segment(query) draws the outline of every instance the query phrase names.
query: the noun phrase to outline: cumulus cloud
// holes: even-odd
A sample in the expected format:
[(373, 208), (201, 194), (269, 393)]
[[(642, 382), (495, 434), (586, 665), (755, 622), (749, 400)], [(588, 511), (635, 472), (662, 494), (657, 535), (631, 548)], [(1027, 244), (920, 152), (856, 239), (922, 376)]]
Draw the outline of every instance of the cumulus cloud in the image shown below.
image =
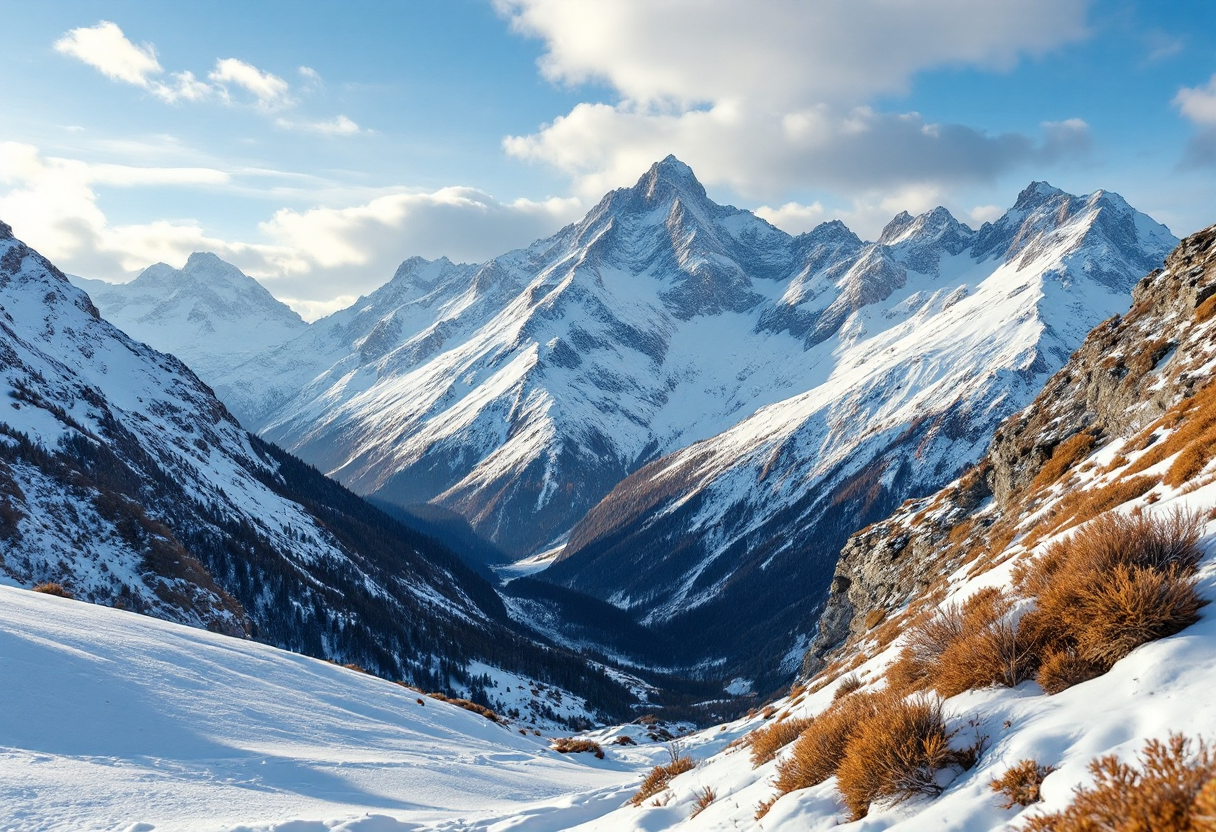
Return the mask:
[[(80, 60), (113, 80), (140, 87), (166, 103), (195, 102), (213, 98), (232, 105), (244, 98), (266, 112), (279, 112), (296, 106), (298, 102), (289, 83), (281, 77), (237, 58), (218, 58), (204, 81), (190, 71), (166, 72), (160, 63), (152, 44), (138, 45), (129, 40), (118, 25), (109, 21), (102, 21), (94, 26), (73, 29), (55, 42), (54, 47), (58, 52)], [(348, 136), (363, 132), (357, 124), (344, 114), (325, 120), (280, 120), (280, 125), (328, 136)], [(305, 93), (315, 92), (323, 86), (320, 74), (311, 67), (301, 66), (297, 68)]]
[(1189, 140), (1182, 162), (1182, 168), (1216, 167), (1216, 73), (1204, 85), (1195, 87), (1182, 87), (1172, 101), (1185, 118), (1201, 129)]
[(503, 203), (476, 189), (451, 186), (431, 193), (405, 193), (381, 196), (363, 205), (341, 208), (316, 208), (305, 211), (281, 210), (259, 226), (264, 235), (280, 246), (299, 253), (286, 267), (291, 272), (373, 266), (380, 275), (390, 274), (407, 253), (432, 258), (446, 255), (458, 260), (481, 261), (549, 234), (579, 216), (582, 209), (579, 200), (556, 198), (540, 202), (525, 200)]
[(1192, 88), (1184, 87), (1179, 90), (1174, 99), (1174, 103), (1185, 117), (1193, 123), (1202, 126), (1216, 126), (1216, 73), (1208, 81), (1206, 85)]
[(1029, 162), (1051, 162), (1083, 154), (1090, 144), (1087, 125), (1079, 120), (1044, 125), (1039, 139), (1016, 133), (991, 134), (962, 125), (929, 123), (919, 113), (883, 114), (864, 107), (841, 111), (824, 105), (786, 114), (764, 113), (739, 104), (661, 115), (623, 105), (581, 104), (534, 135), (505, 138), (504, 147), (510, 155), (555, 166), (575, 178), (577, 186), (586, 198), (632, 180), (653, 161), (673, 151), (695, 169), (706, 184), (727, 186), (748, 197), (767, 200), (785, 193), (792, 186), (826, 187), (844, 191), (879, 188), (896, 189), (930, 182), (940, 187), (963, 182), (989, 182), (1002, 173)]
[(557, 83), (605, 82), (621, 96), (615, 103), (582, 103), (532, 134), (503, 139), (508, 155), (553, 166), (571, 175), (584, 198), (628, 182), (652, 161), (673, 152), (692, 165), (708, 184), (727, 185), (748, 199), (777, 200), (797, 189), (828, 188), (843, 192), (990, 181), (999, 174), (1029, 162), (1052, 162), (1084, 154), (1089, 149), (1089, 129), (1079, 119), (1042, 125), (1039, 137), (1013, 133), (992, 134), (966, 125), (936, 123), (918, 113), (877, 112), (866, 104), (878, 96), (905, 91), (919, 71), (963, 65), (996, 70), (1011, 69), (1022, 56), (1040, 54), (1086, 36), (1086, 0), (1021, 0), (997, 4), (952, 0), (893, 3), (888, 0), (854, 0), (848, 3), (791, 3), (786, 0), (759, 0), (748, 4), (717, 0), (692, 5), (681, 0), (496, 0), (497, 8), (517, 32), (544, 40), (541, 73)]
[(126, 38), (119, 26), (109, 21), (101, 21), (95, 26), (72, 29), (53, 44), (56, 51), (76, 58), (93, 67), (111, 79), (147, 88), (152, 78), (164, 73), (151, 44), (136, 45)]
[(163, 186), (240, 188), (239, 174), (209, 168), (102, 165), (43, 155), (34, 145), (0, 141), (0, 218), (11, 224), (16, 234), (65, 270), (87, 277), (121, 280), (158, 261), (180, 266), (193, 251), (212, 251), (257, 278), (306, 317), (317, 317), (347, 305), (340, 301), (371, 290), (388, 280), (403, 259), (415, 255), (477, 262), (533, 242), (577, 217), (583, 206), (575, 199), (502, 202), (471, 188), (388, 194), (351, 207), (278, 211), (259, 226), (260, 238), (252, 241), (227, 240), (208, 233), (200, 223), (188, 219), (124, 225), (111, 223), (104, 213), (98, 188)]
[(715, 0), (693, 4), (680, 0), (495, 0), (498, 9), (518, 32), (545, 40), (541, 69), (549, 79), (569, 83), (605, 80), (633, 102), (716, 102), (748, 100), (785, 111), (819, 103), (854, 103), (877, 94), (903, 91), (914, 73), (932, 67), (967, 65), (1007, 70), (1024, 54), (1038, 54), (1086, 35), (1086, 0), (1015, 0), (999, 3), (977, 3), (972, 0), (941, 0), (790, 3), (786, 0)]
[(208, 77), (219, 88), (226, 99), (230, 97), (229, 90), (232, 86), (242, 88), (253, 95), (260, 106), (270, 109), (280, 108), (293, 103), (289, 95), (289, 84), (283, 79), (269, 72), (265, 72), (250, 64), (235, 58), (218, 59), (215, 67)]

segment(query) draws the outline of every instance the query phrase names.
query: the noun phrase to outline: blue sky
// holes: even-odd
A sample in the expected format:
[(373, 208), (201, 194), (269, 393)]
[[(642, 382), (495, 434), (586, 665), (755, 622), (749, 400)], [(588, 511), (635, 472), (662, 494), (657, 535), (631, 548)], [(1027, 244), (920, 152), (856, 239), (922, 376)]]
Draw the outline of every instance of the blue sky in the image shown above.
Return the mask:
[(1113, 189), (1181, 235), (1216, 221), (1216, 3), (1085, 0), (805, 0), (611, 0), (417, 0), (413, 2), (0, 2), (5, 44), (0, 61), (0, 219), (71, 273), (115, 280), (159, 260), (179, 266), (192, 250), (212, 250), (242, 267), (310, 318), (338, 307), (389, 279), (396, 264), (412, 254), (478, 261), (529, 242), (579, 217), (609, 188), (631, 184), (654, 161), (672, 152), (692, 165), (713, 198), (752, 209), (794, 234), (836, 217), (871, 239), (894, 213), (944, 205), (973, 226), (1000, 213), (1030, 179), (1044, 179), (1075, 193)]

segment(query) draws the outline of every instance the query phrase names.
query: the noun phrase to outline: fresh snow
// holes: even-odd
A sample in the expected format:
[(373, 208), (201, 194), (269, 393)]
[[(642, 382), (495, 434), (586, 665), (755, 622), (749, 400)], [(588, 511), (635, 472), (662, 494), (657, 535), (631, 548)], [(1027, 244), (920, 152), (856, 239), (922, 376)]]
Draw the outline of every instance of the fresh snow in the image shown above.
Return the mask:
[[(625, 805), (641, 776), (669, 753), (636, 725), (592, 732), (607, 752), (603, 762), (586, 754), (563, 756), (547, 750), (547, 740), (428, 699), (419, 707), (414, 691), (342, 668), (271, 648), (110, 609), (0, 586), (0, 651), (6, 719), (0, 722), (0, 814), (13, 830), (109, 830), (237, 832), (402, 832), (406, 830), (525, 832), (648, 830), (943, 830), (961, 832), (1016, 829), (1019, 814), (1063, 807), (1095, 756), (1114, 752), (1131, 759), (1147, 739), (1178, 732), (1216, 739), (1216, 619), (1209, 615), (1178, 635), (1142, 646), (1105, 675), (1048, 698), (1034, 685), (968, 692), (945, 702), (959, 745), (987, 735), (988, 746), (974, 770), (954, 773), (943, 795), (891, 807), (875, 806), (867, 818), (850, 824), (833, 782), (782, 797), (762, 821), (752, 819), (757, 805), (771, 797), (776, 760), (753, 770), (746, 749), (727, 745), (766, 721), (758, 715), (686, 736), (678, 746), (700, 763), (641, 809)], [(1025, 757), (1056, 768), (1043, 785), (1044, 803), (1002, 811), (988, 783)], [(1170, 496), (1146, 510), (1207, 509), (1216, 501), (1216, 484)], [(949, 601), (1008, 580), (1011, 562), (970, 580), (956, 573)], [(774, 705), (793, 716), (814, 714), (831, 703), (832, 685), (795, 705), (781, 699)], [(1216, 570), (1209, 555), (1200, 569), (1199, 592), (1216, 599)], [(855, 671), (864, 680), (875, 680), (899, 643)], [(690, 820), (693, 801), (706, 786), (718, 796), (709, 808)], [(636, 747), (612, 744), (625, 733), (640, 742)]]

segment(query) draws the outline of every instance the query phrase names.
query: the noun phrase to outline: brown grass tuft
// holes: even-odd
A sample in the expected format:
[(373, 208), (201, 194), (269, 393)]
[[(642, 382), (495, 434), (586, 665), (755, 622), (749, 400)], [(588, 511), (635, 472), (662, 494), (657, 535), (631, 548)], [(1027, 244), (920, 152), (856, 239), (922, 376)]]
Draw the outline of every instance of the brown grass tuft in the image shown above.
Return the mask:
[(1203, 601), (1195, 594), (1193, 576), (1201, 551), (1197, 544), (1205, 522), (1202, 516), (1175, 511), (1161, 516), (1104, 514), (1061, 541), (1052, 544), (1043, 555), (1020, 564), (1013, 575), (1020, 593), (1036, 602), (1036, 608), (1022, 617), (1017, 635), (1023, 644), (1034, 645), (1044, 659), (1040, 682), (1049, 693), (1065, 689), (1072, 680), (1092, 679), (1094, 667), (1103, 672), (1139, 645), (1177, 632), (1194, 622)]
[(750, 746), (750, 753), (753, 766), (757, 767), (773, 759), (782, 748), (796, 740), (799, 736), (814, 720), (807, 718), (788, 718), (758, 728), (746, 735), (744, 742)]
[(1031, 817), (1024, 828), (1029, 832), (1091, 832), (1096, 829), (1117, 832), (1196, 832), (1207, 829), (1196, 809), (1200, 797), (1212, 787), (1207, 786), (1216, 776), (1216, 758), (1202, 741), (1194, 743), (1180, 734), (1172, 734), (1166, 742), (1150, 740), (1139, 755), (1139, 767), (1122, 762), (1115, 754), (1102, 757), (1089, 764), (1095, 781), (1092, 786), (1075, 788), (1072, 804), (1060, 811)]
[(1050, 459), (1045, 463), (1036, 476), (1032, 483), (1032, 489), (1041, 489), (1055, 482), (1071, 467), (1078, 461), (1087, 456), (1094, 446), (1095, 440), (1094, 436), (1087, 432), (1081, 432), (1059, 443), (1055, 448)]
[(877, 701), (886, 694), (872, 693), (858, 693), (841, 700), (813, 720), (794, 744), (790, 755), (778, 763), (774, 784), (779, 795), (820, 784), (835, 774), (844, 756), (847, 745), (860, 723), (874, 713)]
[(922, 698), (907, 700), (889, 696), (879, 700), (873, 714), (859, 725), (855, 734), (849, 742), (837, 773), (838, 787), (855, 820), (865, 816), (875, 801), (899, 802), (920, 795), (937, 795), (942, 791), (935, 778), (936, 772), (952, 764), (955, 755), (948, 746), (949, 736), (939, 701)]
[(947, 698), (968, 690), (995, 685), (1014, 686), (1033, 676), (1038, 664), (1036, 645), (1027, 639), (1011, 621), (1012, 601), (998, 588), (986, 588), (977, 592), (962, 605), (949, 605), (918, 621), (910, 628), (906, 645), (887, 673), (888, 683), (893, 689), (908, 692), (930, 687)]
[(1004, 809), (1010, 809), (1015, 805), (1025, 807), (1041, 800), (1040, 787), (1046, 776), (1054, 770), (1052, 766), (1042, 766), (1032, 759), (1025, 759), (1008, 769), (1002, 777), (992, 780), (991, 785), (993, 791), (1004, 795), (1005, 801), (1000, 805)]
[(56, 582), (44, 582), (34, 586), (31, 591), (71, 599), (74, 597), (71, 592), (66, 589), (60, 584)]
[(1049, 651), (1042, 660), (1036, 681), (1047, 694), (1055, 694), (1081, 683), (1102, 675), (1104, 667), (1081, 658), (1072, 650)]
[(661, 765), (656, 765), (644, 779), (637, 792), (630, 798), (629, 803), (634, 806), (640, 806), (649, 798), (664, 790), (676, 776), (691, 770), (695, 767), (695, 763), (689, 756), (680, 754), (679, 749), (674, 746), (668, 749), (671, 759), (669, 763)]
[(599, 743), (585, 738), (559, 738), (554, 740), (551, 749), (562, 754), (575, 753), (593, 753), (596, 758), (604, 760), (605, 754)]
[(754, 817), (755, 820), (760, 820), (765, 817), (779, 798), (780, 794), (773, 797), (758, 804)]
[(862, 679), (854, 674), (849, 674), (841, 679), (836, 689), (833, 694), (833, 702), (837, 702), (852, 693), (860, 689), (863, 685)]
[(693, 809), (690, 815), (690, 819), (694, 818), (715, 801), (717, 797), (715, 790), (710, 786), (706, 786), (697, 791)]

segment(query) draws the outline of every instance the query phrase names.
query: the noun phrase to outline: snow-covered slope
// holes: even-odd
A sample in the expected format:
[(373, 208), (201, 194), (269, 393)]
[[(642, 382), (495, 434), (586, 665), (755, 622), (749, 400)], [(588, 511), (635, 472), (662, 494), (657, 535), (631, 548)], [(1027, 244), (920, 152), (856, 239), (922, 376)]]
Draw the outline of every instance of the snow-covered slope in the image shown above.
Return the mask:
[(720, 434), (657, 460), (623, 481), (578, 524), (562, 554), (543, 576), (631, 610), (685, 645), (684, 662), (721, 662), (725, 678), (774, 674), (783, 656), (792, 671), (801, 655), (798, 646), (813, 629), (839, 550), (849, 533), (884, 516), (907, 496), (931, 493), (981, 456), (998, 422), (1025, 405), (1098, 322), (1126, 308), (1130, 289), (1143, 274), (1159, 265), (1174, 241), (1168, 231), (1108, 192), (1079, 198), (1035, 182), (1003, 218), (973, 233), (940, 208), (916, 218), (901, 214), (838, 280), (791, 281), (782, 295), (809, 347), (797, 357), (764, 356), (774, 363), (816, 368), (818, 376), (804, 393), (766, 407)]
[[(294, 311), (274, 298), (262, 285), (211, 253), (194, 253), (180, 271), (162, 263), (148, 267), (130, 283), (118, 284), (73, 277), (72, 282), (85, 290), (106, 319), (136, 339), (152, 345), (183, 360), (201, 378), (213, 387), (222, 400), (237, 399), (222, 387), (234, 367), (304, 331), (308, 326)], [(245, 414), (235, 413), (245, 423)]]
[(408, 530), (298, 460), (245, 432), (199, 379), (177, 359), (136, 342), (99, 316), (86, 295), (0, 223), (0, 436), (0, 572), (27, 586), (49, 581), (61, 583), (76, 597), (265, 641), (311, 654), (356, 664), (436, 690), (473, 686), (470, 662), (520, 670), (539, 680), (562, 679), (598, 707), (623, 710), (629, 694), (575, 656), (545, 648), (514, 632), (492, 588), (435, 541)]
[[(565, 807), (569, 821), (616, 806), (643, 766), (662, 748), (610, 748), (603, 762), (589, 754), (561, 755), (548, 750), (549, 739), (499, 724), (386, 681), (317, 660), (120, 611), (0, 586), (0, 662), (3, 666), (4, 719), (0, 719), (0, 828), (25, 832), (80, 832), (84, 830), (144, 830), (162, 832), (239, 829), (328, 830), (335, 824), (351, 832), (404, 832), (421, 827), (471, 828), (457, 818), (518, 816)], [(598, 796), (570, 797), (578, 792), (604, 792)]]

